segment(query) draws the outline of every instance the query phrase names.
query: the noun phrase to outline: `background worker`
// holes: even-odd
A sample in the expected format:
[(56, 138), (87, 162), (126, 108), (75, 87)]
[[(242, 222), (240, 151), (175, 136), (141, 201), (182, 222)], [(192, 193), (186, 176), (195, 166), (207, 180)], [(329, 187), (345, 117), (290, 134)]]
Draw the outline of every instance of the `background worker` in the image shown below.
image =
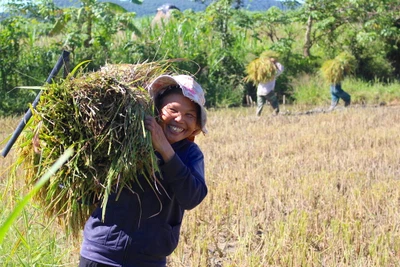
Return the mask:
[(278, 62), (275, 57), (271, 57), (270, 59), (272, 63), (276, 66), (276, 72), (275, 76), (271, 81), (264, 83), (259, 83), (257, 89), (257, 111), (255, 115), (260, 116), (263, 109), (264, 104), (268, 101), (272, 107), (276, 116), (279, 112), (279, 104), (275, 91), (274, 91), (276, 83), (276, 79), (284, 70), (284, 69), (283, 65)]

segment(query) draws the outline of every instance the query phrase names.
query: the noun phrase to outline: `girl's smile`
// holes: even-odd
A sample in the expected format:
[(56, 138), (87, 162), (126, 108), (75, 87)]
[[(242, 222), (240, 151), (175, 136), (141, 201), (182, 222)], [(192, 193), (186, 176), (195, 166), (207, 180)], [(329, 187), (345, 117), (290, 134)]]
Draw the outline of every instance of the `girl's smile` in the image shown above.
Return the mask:
[(161, 105), (161, 120), (160, 124), (166, 137), (170, 144), (180, 141), (191, 136), (199, 130), (197, 114), (198, 114), (198, 108), (197, 104), (184, 96), (179, 94), (166, 95), (163, 99)]

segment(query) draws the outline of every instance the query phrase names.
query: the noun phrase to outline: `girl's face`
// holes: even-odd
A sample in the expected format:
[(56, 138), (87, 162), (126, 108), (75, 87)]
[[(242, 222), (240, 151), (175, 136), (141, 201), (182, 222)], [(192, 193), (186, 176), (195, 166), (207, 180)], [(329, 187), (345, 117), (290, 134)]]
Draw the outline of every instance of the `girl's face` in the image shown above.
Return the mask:
[(199, 132), (200, 128), (197, 124), (198, 109), (197, 104), (184, 96), (180, 94), (173, 93), (164, 97), (161, 103), (161, 109), (160, 113), (161, 121), (159, 123), (162, 128), (165, 135), (170, 144), (180, 141), (193, 135)]

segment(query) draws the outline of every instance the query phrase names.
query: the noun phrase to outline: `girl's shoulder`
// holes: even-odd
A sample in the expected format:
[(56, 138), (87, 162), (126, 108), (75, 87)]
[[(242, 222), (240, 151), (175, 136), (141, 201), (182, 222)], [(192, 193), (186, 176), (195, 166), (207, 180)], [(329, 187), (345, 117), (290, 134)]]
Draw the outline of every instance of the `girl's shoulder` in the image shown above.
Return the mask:
[(201, 151), (198, 145), (193, 141), (187, 139), (183, 139), (185, 140), (182, 140), (173, 144), (172, 145), (173, 148), (175, 152), (181, 151), (198, 150), (201, 152)]
[(186, 158), (194, 158), (203, 157), (203, 154), (199, 146), (194, 142), (185, 139), (185, 140), (180, 141), (172, 145), (174, 150), (178, 155), (181, 159)]

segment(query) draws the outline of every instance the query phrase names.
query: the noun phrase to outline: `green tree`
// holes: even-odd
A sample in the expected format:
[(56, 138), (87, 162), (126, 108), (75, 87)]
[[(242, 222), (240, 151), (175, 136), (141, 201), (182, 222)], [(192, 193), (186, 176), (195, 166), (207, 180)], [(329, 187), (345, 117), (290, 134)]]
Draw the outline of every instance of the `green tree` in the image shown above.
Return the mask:
[(1, 87), (0, 94), (0, 116), (8, 115), (18, 113), (26, 110), (27, 106), (23, 104), (30, 95), (30, 91), (21, 91), (13, 88), (21, 84), (21, 75), (18, 71), (22, 54), (24, 50), (20, 40), (24, 39), (28, 36), (24, 30), (27, 22), (24, 18), (15, 16), (16, 17), (10, 17), (0, 23), (0, 83)]
[[(396, 20), (399, 19), (399, 13), (400, 7), (397, 0), (354, 0), (350, 1), (346, 0), (306, 0), (302, 6), (294, 14), (294, 19), (304, 25), (305, 29), (303, 48), (303, 56), (308, 57), (312, 56), (313, 47), (317, 46), (322, 48), (326, 57), (332, 58), (342, 51), (347, 50), (353, 53), (356, 58), (361, 62), (360, 66), (368, 68), (358, 70), (365, 77), (372, 75), (367, 70), (374, 66), (378, 66), (373, 70), (384, 70), (379, 74), (391, 76), (392, 70), (388, 64), (388, 53), (399, 55), (394, 50), (398, 50), (399, 38), (400, 34), (399, 27), (396, 27)], [(285, 1), (290, 5), (294, 1)]]
[[(75, 23), (75, 26), (81, 28), (83, 26), (85, 38), (83, 43), (85, 47), (91, 46), (93, 42), (93, 38), (97, 38), (93, 34), (93, 29), (97, 23), (103, 31), (104, 29), (106, 34), (111, 34), (121, 29), (127, 29), (134, 30), (140, 33), (136, 28), (132, 22), (134, 15), (133, 13), (129, 14), (126, 9), (112, 2), (100, 2), (96, 0), (81, 0), (81, 8), (69, 8), (65, 10), (57, 20), (53, 28), (50, 33), (51, 36), (65, 31), (68, 32), (72, 32), (66, 28), (71, 25), (67, 23), (69, 22)], [(132, 3), (141, 4), (142, 0), (131, 0)], [(114, 22), (113, 19), (117, 19)], [(111, 26), (117, 26), (115, 27), (109, 27)]]
[[(101, 2), (97, 0), (82, 0), (80, 8), (65, 8), (56, 21), (53, 27), (49, 32), (50, 36), (54, 36), (62, 34), (64, 36), (64, 45), (65, 49), (80, 55), (79, 60), (93, 60), (90, 67), (96, 68), (110, 57), (110, 51), (114, 44), (113, 38), (116, 32), (129, 30), (135, 32), (139, 37), (141, 33), (136, 27), (133, 22), (135, 17), (135, 13), (129, 12), (121, 6), (111, 2)], [(142, 0), (131, 0), (132, 3), (141, 4)]]

